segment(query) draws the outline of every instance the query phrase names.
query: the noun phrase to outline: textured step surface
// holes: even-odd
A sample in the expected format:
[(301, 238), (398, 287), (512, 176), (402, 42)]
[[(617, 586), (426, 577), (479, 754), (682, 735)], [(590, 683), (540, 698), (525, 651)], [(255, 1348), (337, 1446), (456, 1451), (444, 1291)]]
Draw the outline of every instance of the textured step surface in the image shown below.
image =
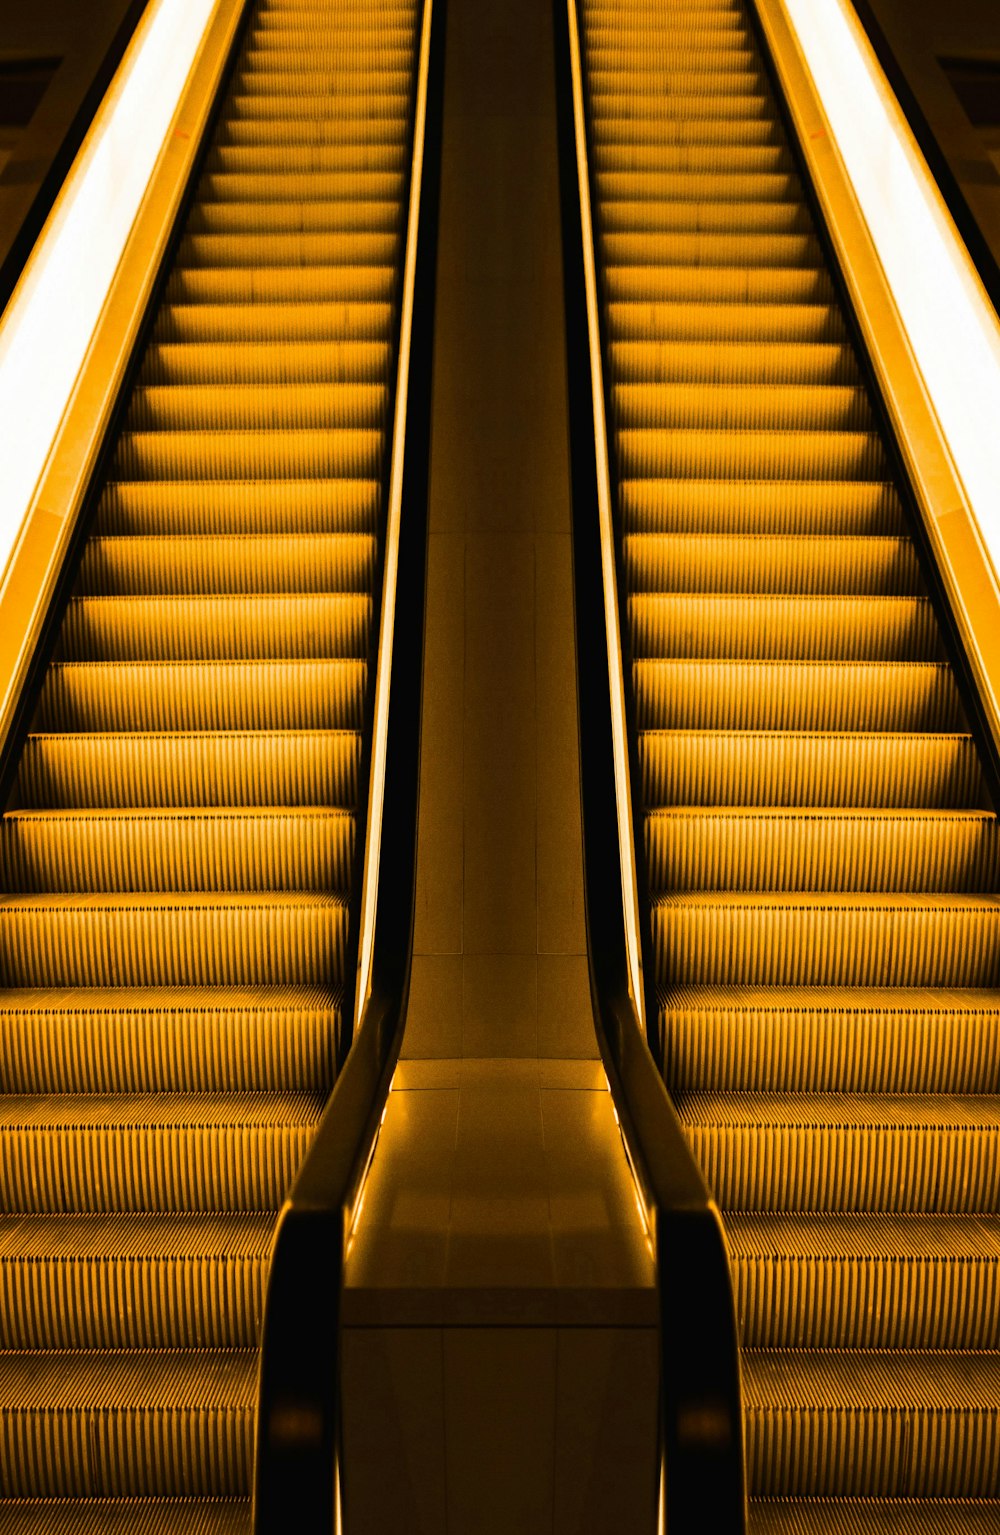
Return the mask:
[(356, 814), (381, 574), (382, 502), (394, 400), (397, 311), (410, 156), (410, 105), (419, 12), (416, 2), (258, 0), (251, 12), (133, 388), (124, 410), (0, 829), (0, 1532), (28, 1535), (249, 1535), (260, 1332), (276, 1215), (314, 1135), (334, 1081), (353, 969), (346, 950), (356, 879)]
[(883, 439), (812, 217), (807, 191), (744, 0), (580, 0), (610, 426), (640, 768), (655, 977), (664, 1071), (689, 1137), (724, 1212), (743, 1339), (747, 1461), (753, 1535), (976, 1535), (1000, 1525), (1000, 1054), (997, 825)]

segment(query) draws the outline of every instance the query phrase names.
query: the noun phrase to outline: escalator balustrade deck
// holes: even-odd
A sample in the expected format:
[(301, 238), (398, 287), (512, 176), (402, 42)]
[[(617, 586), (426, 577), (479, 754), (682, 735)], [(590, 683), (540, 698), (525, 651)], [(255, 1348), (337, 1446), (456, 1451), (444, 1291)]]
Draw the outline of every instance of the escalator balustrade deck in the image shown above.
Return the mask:
[(392, 397), (418, 19), (417, 0), (261, 0), (252, 12), (124, 419), (0, 829), (2, 1094), (0, 1106), (0, 1530), (235, 1533), (249, 1528), (258, 1341), (274, 1220), (333, 1085), (353, 874), (359, 770)]
[(631, 641), (654, 949), (666, 1077), (692, 1145), (723, 1208), (742, 1332), (746, 1439), (752, 1529), (762, 1535), (983, 1532), (1000, 1524), (1000, 917), (996, 822), (886, 452), (743, 0), (581, 0), (608, 392)]

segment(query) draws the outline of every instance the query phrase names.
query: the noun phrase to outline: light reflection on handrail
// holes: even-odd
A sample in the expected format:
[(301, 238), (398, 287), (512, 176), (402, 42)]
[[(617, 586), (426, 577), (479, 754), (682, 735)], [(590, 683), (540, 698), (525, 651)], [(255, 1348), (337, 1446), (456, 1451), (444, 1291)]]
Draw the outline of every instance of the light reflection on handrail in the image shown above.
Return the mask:
[(640, 1029), (645, 1035), (645, 1009), (634, 842), (624, 682), (620, 640), (620, 625), (600, 332), (597, 282), (584, 109), (581, 53), (575, 0), (567, 0), (574, 120), (587, 305), (605, 618), (612, 711), (613, 748), (621, 867), (621, 889), (631, 995)]
[(375, 929), (377, 919), (388, 726), (405, 453), (405, 438), (417, 255), (417, 245), (423, 171), (433, 0), (425, 0), (418, 64), (413, 137), (413, 149), (401, 307), (397, 375), (385, 542), (381, 617), (372, 740), (354, 1023), (360, 1029), (371, 993)]

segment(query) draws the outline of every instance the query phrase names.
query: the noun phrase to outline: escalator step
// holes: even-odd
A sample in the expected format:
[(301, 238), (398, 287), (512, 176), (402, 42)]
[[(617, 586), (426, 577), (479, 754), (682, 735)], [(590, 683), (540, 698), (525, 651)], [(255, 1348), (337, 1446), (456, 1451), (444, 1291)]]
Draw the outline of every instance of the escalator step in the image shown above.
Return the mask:
[(112, 596), (75, 598), (69, 602), (58, 641), (58, 657), (67, 661), (119, 662), (133, 660), (226, 660), (365, 657), (371, 618), (371, 597), (350, 591), (346, 579), (340, 591), (270, 595)]
[(666, 805), (853, 806), (946, 809), (977, 806), (986, 800), (973, 740), (968, 735), (919, 733), (903, 734), (658, 730), (644, 732), (638, 740), (644, 799), (650, 810)]
[(0, 1016), (5, 1041), (4, 1086), (11, 1094), (76, 1094), (248, 1092), (329, 1092), (335, 1078), (334, 1049), (341, 1004), (339, 992), (319, 988), (291, 987), (210, 987), (145, 988), (9, 989), (0, 994)]
[(6, 1466), (5, 1497), (247, 1497), (250, 1491), (257, 1358), (255, 1350), (207, 1352), (57, 1353), (7, 1354), (0, 1365), (0, 1456)]
[(308, 730), (359, 729), (366, 669), (364, 663), (339, 659), (325, 660), (242, 662), (53, 663), (45, 678), (33, 726), (38, 731), (157, 731), (277, 729)]
[(601, 240), (603, 258), (611, 265), (645, 265), (660, 259), (672, 265), (712, 268), (748, 267), (754, 264), (777, 269), (802, 265), (820, 266), (821, 252), (814, 235), (801, 233), (795, 234), (743, 232), (739, 228), (722, 232), (693, 230), (608, 230)]
[(663, 808), (647, 816), (646, 843), (650, 881), (657, 890), (815, 891), (946, 892), (959, 887), (970, 893), (993, 891), (998, 883), (998, 841), (995, 815), (986, 811), (784, 808)]
[(270, 1213), (211, 1215), (29, 1216), (0, 1216), (0, 1347), (3, 1351), (48, 1350), (115, 1350), (204, 1348), (245, 1349), (257, 1346), (274, 1224)]
[[(252, 306), (252, 312), (228, 317), (230, 325), (258, 321), (261, 306), (286, 305), (290, 330), (298, 324), (298, 337), (288, 337), (291, 343), (307, 344), (314, 338), (310, 327), (324, 336), (332, 357), (336, 355), (332, 326), (345, 323), (342, 316), (332, 316), (317, 306), (370, 305), (385, 313), (381, 306), (391, 304), (396, 290), (397, 273), (388, 256), (386, 242), (380, 238), (375, 244), (385, 257), (364, 266), (352, 264), (350, 249), (341, 239), (327, 240), (331, 262), (336, 255), (342, 258), (337, 264), (255, 266), (251, 262), (207, 265), (176, 265), (166, 287), (166, 300), (174, 312), (160, 322), (160, 334), (169, 343), (173, 329), (177, 341), (192, 344), (203, 338), (187, 336), (186, 329), (193, 322), (187, 311), (190, 306)], [(280, 317), (271, 313), (263, 317), (272, 324), (269, 333), (257, 339), (281, 345)], [(372, 345), (384, 342), (385, 327), (369, 326)], [(225, 328), (226, 316), (216, 317), (222, 341), (234, 339)]]
[(327, 481), (301, 480), (211, 482), (207, 481), (167, 482), (113, 482), (105, 487), (98, 502), (93, 531), (99, 536), (136, 536), (249, 535), (371, 532), (378, 515), (381, 488), (375, 479)]
[(16, 987), (251, 985), (324, 985), (343, 974), (347, 927), (347, 902), (328, 893), (193, 893), (189, 891), (164, 894), (0, 895), (0, 984)]
[(631, 240), (652, 234), (665, 235), (704, 233), (709, 235), (751, 232), (760, 236), (779, 236), (802, 235), (809, 227), (808, 216), (797, 204), (774, 202), (739, 204), (729, 200), (706, 205), (683, 198), (666, 206), (643, 200), (634, 202), (608, 201), (603, 222), (606, 239), (611, 240), (626, 232)]
[(693, 478), (676, 480), (634, 479), (620, 483), (620, 506), (624, 530), (629, 533), (772, 534), (835, 536), (883, 536), (902, 532), (902, 510), (897, 493), (889, 483), (856, 481), (806, 482), (759, 481), (746, 482)]
[(115, 1212), (276, 1211), (313, 1136), (323, 1105), (322, 1097), (300, 1093), (279, 1095), (222, 1093), (191, 1095), (171, 1094), (78, 1096), (8, 1095), (0, 1100), (0, 1141), (7, 1176), (0, 1194), (0, 1209), (7, 1213), (56, 1214)]
[(408, 158), (403, 144), (371, 140), (367, 143), (345, 143), (338, 145), (301, 144), (217, 145), (208, 153), (205, 163), (205, 173), (227, 175), (265, 175), (270, 176), (348, 173), (387, 175), (405, 172)]
[(326, 381), (322, 383), (267, 384), (257, 383), (247, 386), (234, 383), (201, 385), (186, 383), (139, 387), (133, 394), (128, 416), (128, 429), (135, 432), (238, 431), (284, 430), (299, 427), (318, 429), (384, 429), (389, 395), (384, 385)]
[(898, 1351), (888, 1360), (877, 1354), (787, 1352), (747, 1353), (744, 1379), (747, 1431), (747, 1470), (751, 1495), (814, 1497), (907, 1498), (990, 1497), (996, 1490), (1000, 1473), (994, 1427), (1000, 1404), (1000, 1355), (974, 1353), (924, 1355)]
[(359, 733), (347, 730), (233, 732), (228, 732), (30, 735), (26, 742), (17, 779), (18, 802), (25, 807), (63, 809), (189, 806), (333, 805), (351, 809), (356, 803), (360, 742)]
[(398, 209), (394, 203), (381, 201), (361, 204), (339, 201), (305, 204), (259, 201), (243, 203), (218, 202), (199, 202), (187, 223), (187, 237), (195, 246), (200, 237), (227, 237), (235, 235), (252, 240), (262, 237), (272, 239), (321, 235), (394, 233), (398, 222)]
[(661, 1025), (671, 1081), (678, 1091), (818, 1092), (992, 1094), (1000, 1090), (1000, 993), (989, 990), (894, 988), (775, 988), (687, 986), (664, 992)]
[(118, 440), (112, 472), (122, 478), (182, 479), (295, 478), (375, 477), (382, 458), (381, 432), (371, 429), (303, 429), (284, 431), (193, 430), (172, 432), (126, 431)]
[[(154, 328), (155, 341), (169, 343), (249, 343), (383, 341), (389, 330), (392, 312), (390, 302), (364, 296), (341, 299), (321, 296), (294, 302), (266, 298), (254, 303), (241, 302), (239, 298), (189, 302), (168, 302), (160, 308)], [(214, 254), (216, 267), (228, 267), (237, 247), (247, 258), (238, 264), (253, 270), (253, 282), (260, 281), (258, 270), (274, 253), (259, 249), (260, 241), (235, 241), (233, 251), (218, 244), (201, 249), (203, 262)], [(372, 266), (382, 267), (392, 258), (392, 251), (381, 248), (369, 256)], [(360, 256), (358, 245), (363, 243), (352, 237), (344, 246), (355, 260)], [(244, 467), (229, 477), (237, 479), (254, 477)], [(332, 239), (322, 241), (325, 256), (331, 256)], [(210, 474), (188, 477), (210, 479)], [(325, 272), (322, 286), (328, 286)]]
[(594, 144), (591, 162), (597, 175), (617, 173), (628, 174), (770, 175), (785, 173), (794, 170), (794, 163), (787, 149), (777, 144), (700, 144), (678, 143), (660, 145), (620, 143)]
[(0, 1531), (5, 1535), (71, 1535), (251, 1535), (252, 1517), (249, 1499), (215, 1498), (204, 1500), (189, 1498), (147, 1500), (98, 1498), (86, 1499), (56, 1499), (47, 1497), (42, 1500), (27, 1499), (14, 1501), (0, 1497)]
[(751, 1504), (749, 1526), (752, 1535), (983, 1535), (995, 1531), (1000, 1514), (1000, 1500), (967, 1501), (963, 1500), (818, 1500), (814, 1502), (760, 1499)]
[(316, 807), (253, 809), (159, 807), (122, 810), (26, 810), (9, 812), (0, 823), (0, 879), (5, 889), (34, 894), (68, 892), (220, 892), (308, 891), (349, 893), (354, 837), (354, 816), (348, 811)]
[[(605, 293), (610, 315), (615, 321), (610, 353), (614, 358), (621, 343), (653, 341), (661, 331), (664, 339), (671, 339), (670, 327), (683, 325), (684, 312), (670, 314), (670, 305), (693, 309), (692, 333), (677, 328), (674, 340), (708, 339), (723, 343), (758, 339), (794, 343), (844, 342), (846, 333), (841, 316), (833, 305), (834, 291), (828, 273), (819, 265), (782, 267), (732, 264), (710, 267), (687, 264), (663, 266), (650, 262), (608, 263), (605, 269)], [(653, 332), (647, 337), (644, 317), (633, 311), (630, 325), (630, 304), (656, 304)], [(738, 325), (743, 328), (735, 333), (716, 335), (716, 330)]]
[(835, 593), (876, 596), (907, 595), (923, 590), (912, 542), (904, 537), (848, 537), (771, 534), (732, 535), (726, 534), (626, 534), (622, 551), (625, 571), (632, 593), (668, 592), (747, 593), (753, 603), (764, 593), (817, 595)]
[[(142, 383), (159, 389), (158, 399), (176, 411), (178, 407), (171, 402), (172, 387), (181, 387), (196, 407), (211, 403), (210, 396), (218, 398), (218, 389), (205, 386), (227, 385), (234, 389), (233, 402), (239, 405), (254, 399), (260, 389), (275, 389), (275, 402), (282, 401), (276, 386), (321, 386), (336, 401), (348, 385), (366, 399), (366, 406), (375, 423), (382, 422), (385, 406), (385, 386), (365, 385), (365, 380), (388, 378), (391, 349), (385, 342), (352, 342), (333, 344), (303, 342), (287, 346), (263, 343), (234, 349), (216, 344), (158, 345), (147, 350), (142, 372)], [(335, 424), (352, 424), (342, 419)], [(340, 414), (345, 414), (346, 398)]]
[[(724, 429), (734, 431), (780, 430), (844, 432), (866, 430), (871, 426), (871, 414), (865, 390), (857, 386), (814, 384), (789, 387), (756, 379), (752, 392), (735, 383), (632, 382), (626, 368), (619, 369), (628, 381), (614, 386), (611, 397), (616, 424), (621, 432), (636, 430)], [(136, 426), (161, 423), (137, 420)], [(157, 401), (149, 405), (150, 415)]]
[[(190, 593), (341, 592), (368, 593), (373, 580), (377, 542), (371, 534), (324, 533), (286, 534), (114, 537), (95, 535), (89, 540), (81, 560), (76, 590), (83, 596), (145, 596)], [(162, 434), (174, 440), (180, 433)]]
[(935, 733), (964, 730), (964, 719), (952, 672), (945, 663), (911, 662), (889, 663), (867, 662), (700, 660), (639, 660), (633, 665), (639, 729), (699, 729), (864, 732), (928, 731)]
[(629, 144), (662, 146), (693, 143), (706, 146), (739, 144), (742, 148), (757, 145), (783, 145), (784, 139), (780, 129), (771, 117), (763, 114), (740, 118), (727, 115), (717, 118), (709, 115), (683, 114), (689, 102), (676, 102), (673, 115), (632, 116), (627, 99), (604, 97), (600, 116), (594, 120), (592, 131), (595, 145)]
[[(859, 376), (853, 352), (844, 344), (790, 344), (766, 343), (759, 345), (735, 342), (723, 346), (701, 342), (647, 342), (633, 341), (613, 344), (610, 353), (614, 375), (629, 382), (616, 387), (614, 398), (618, 400), (626, 389), (634, 390), (639, 386), (661, 385), (669, 402), (680, 400), (691, 414), (706, 386), (719, 387), (719, 396), (728, 407), (735, 397), (733, 386), (753, 383), (755, 391), (740, 390), (744, 412), (757, 411), (757, 394), (774, 391), (763, 404), (773, 412), (775, 400), (797, 422), (799, 407), (808, 408), (811, 398), (794, 386), (809, 386), (828, 391), (858, 384)], [(763, 424), (758, 419), (733, 424)], [(652, 424), (632, 422), (619, 418), (620, 424)], [(702, 424), (676, 421), (671, 424)]]
[(726, 1221), (744, 1347), (755, 1349), (892, 1350), (997, 1350), (1000, 1343), (1000, 1219), (985, 1217), (953, 1216), (792, 1215), (732, 1215)]
[(737, 891), (659, 895), (653, 903), (651, 918), (657, 957), (657, 985), (759, 986), (844, 986), (995, 987), (1000, 979), (1000, 896), (960, 894), (785, 893)]
[[(681, 428), (674, 430), (631, 428), (618, 433), (618, 457), (622, 474), (627, 477), (675, 478), (693, 472), (706, 478), (799, 480), (804, 479), (884, 479), (889, 471), (879, 434), (870, 431), (769, 430), (732, 430)], [(349, 433), (329, 434), (343, 453), (350, 453)], [(136, 436), (134, 453), (148, 452), (147, 439)], [(312, 444), (304, 443), (300, 451), (307, 459)], [(353, 451), (362, 453), (360, 442)], [(356, 472), (364, 472), (361, 461)]]
[(718, 1199), (730, 1210), (753, 1211), (992, 1215), (996, 1211), (1000, 1190), (1000, 1107), (995, 1097), (948, 1095), (753, 1094), (742, 1092), (678, 1094), (678, 1112)]
[[(793, 595), (763, 596), (772, 570), (764, 549), (782, 550), (777, 540), (720, 540), (719, 591), (690, 591), (695, 579), (711, 580), (712, 561), (687, 558), (686, 590), (677, 590), (677, 561), (640, 555), (629, 563), (643, 571), (644, 580), (636, 579), (627, 608), (634, 657), (672, 659), (697, 657), (904, 662), (941, 660), (940, 637), (929, 600), (920, 596)], [(866, 550), (851, 551), (853, 570), (845, 559), (844, 585), (880, 587), (876, 576), (893, 574), (892, 585), (916, 584), (904, 550), (891, 547), (891, 540), (865, 540)], [(838, 567), (833, 559), (821, 562), (816, 585), (833, 580)], [(810, 566), (804, 559), (799, 569), (786, 570), (785, 590), (793, 579), (805, 579)], [(748, 552), (749, 577), (731, 551), (739, 542)], [(733, 587), (750, 586), (758, 571), (764, 575), (756, 591), (733, 594)], [(655, 568), (666, 566), (674, 579), (655, 580)], [(626, 547), (635, 551), (638, 540), (632, 537)]]

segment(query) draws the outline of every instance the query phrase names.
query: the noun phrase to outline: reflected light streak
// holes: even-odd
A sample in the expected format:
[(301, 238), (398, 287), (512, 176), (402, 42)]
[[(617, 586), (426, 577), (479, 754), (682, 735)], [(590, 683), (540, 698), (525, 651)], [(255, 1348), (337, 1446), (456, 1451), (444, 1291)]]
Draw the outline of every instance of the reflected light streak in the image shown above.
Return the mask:
[(842, 0), (784, 0), (785, 9), (818, 93), (892, 292), (917, 364), (996, 573), (1000, 553), (1000, 322), (854, 11)]
[(217, 0), (151, 0), (58, 197), (0, 323), (0, 461), (4, 466), (0, 503), (0, 569), (6, 574), (9, 558), (75, 386), (126, 243)]

